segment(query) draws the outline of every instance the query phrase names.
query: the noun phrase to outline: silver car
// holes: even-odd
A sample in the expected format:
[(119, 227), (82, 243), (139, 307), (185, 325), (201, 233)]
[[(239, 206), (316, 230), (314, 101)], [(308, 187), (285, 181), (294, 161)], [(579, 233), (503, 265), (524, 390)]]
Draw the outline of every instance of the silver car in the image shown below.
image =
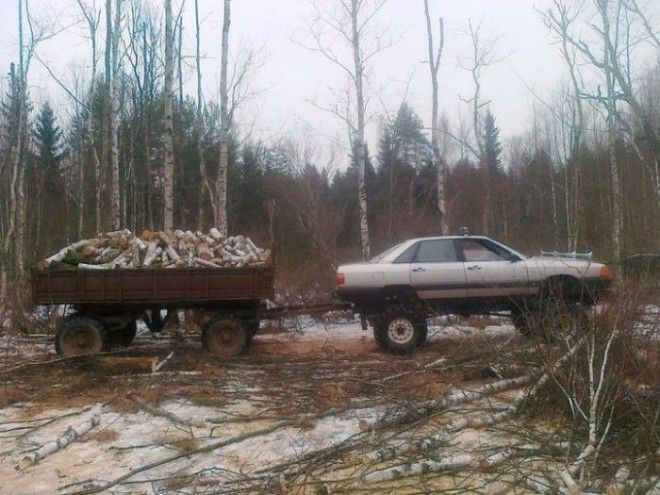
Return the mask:
[(432, 314), (453, 313), (465, 315), (509, 311), (516, 326), (524, 333), (530, 333), (529, 313), (538, 314), (541, 310), (548, 312), (549, 302), (560, 303), (570, 309), (593, 303), (611, 281), (612, 274), (606, 265), (575, 255), (527, 256), (501, 243), (483, 236), (446, 236), (410, 239), (389, 249), (369, 262), (341, 265), (337, 272), (337, 293), (342, 300), (352, 303), (363, 318), (363, 322), (372, 321), (378, 343), (394, 352), (403, 353), (410, 352), (426, 338), (426, 318)]

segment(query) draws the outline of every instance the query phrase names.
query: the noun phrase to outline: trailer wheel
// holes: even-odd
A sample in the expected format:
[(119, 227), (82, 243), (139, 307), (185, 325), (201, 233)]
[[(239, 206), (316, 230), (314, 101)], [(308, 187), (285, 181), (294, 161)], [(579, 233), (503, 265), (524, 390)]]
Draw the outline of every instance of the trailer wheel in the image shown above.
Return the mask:
[(244, 350), (247, 344), (248, 337), (246, 327), (240, 321), (227, 316), (221, 315), (212, 319), (204, 326), (201, 337), (204, 349), (213, 354), (225, 357), (230, 357), (238, 355)]
[(396, 315), (386, 319), (384, 323), (385, 329), (382, 336), (388, 349), (395, 354), (409, 354), (421, 344), (423, 334), (421, 322), (414, 318), (406, 315)]
[(126, 347), (130, 345), (136, 337), (137, 331), (137, 323), (133, 320), (123, 328), (115, 330), (111, 335), (113, 345), (121, 347)]
[(108, 351), (111, 347), (111, 341), (110, 334), (106, 326), (101, 322), (95, 318), (86, 316), (73, 315), (63, 318), (61, 321), (55, 339), (55, 347), (58, 354), (66, 356), (81, 355), (90, 355)]

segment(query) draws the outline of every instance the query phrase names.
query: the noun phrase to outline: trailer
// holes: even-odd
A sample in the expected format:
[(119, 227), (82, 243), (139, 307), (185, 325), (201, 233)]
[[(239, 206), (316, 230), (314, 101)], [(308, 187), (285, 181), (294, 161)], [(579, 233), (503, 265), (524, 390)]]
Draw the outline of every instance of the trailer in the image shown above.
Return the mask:
[(158, 332), (181, 310), (195, 310), (196, 320), (200, 323), (202, 345), (208, 352), (221, 356), (236, 356), (248, 347), (259, 328), (263, 301), (274, 297), (274, 269), (272, 265), (221, 268), (129, 269), (106, 270), (90, 269), (58, 270), (34, 270), (31, 275), (32, 298), (35, 305), (69, 305), (73, 312), (61, 319), (55, 338), (55, 346), (58, 353), (64, 355), (92, 354), (109, 351), (113, 347), (130, 345), (136, 334), (138, 319), (142, 319), (152, 332)]

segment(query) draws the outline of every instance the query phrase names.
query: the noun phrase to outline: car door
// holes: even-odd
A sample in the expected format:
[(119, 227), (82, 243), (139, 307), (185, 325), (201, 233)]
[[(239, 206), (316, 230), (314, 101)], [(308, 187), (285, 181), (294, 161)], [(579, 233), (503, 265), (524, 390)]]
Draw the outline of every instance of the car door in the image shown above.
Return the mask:
[(460, 239), (458, 241), (465, 264), (467, 292), (467, 297), (492, 297), (496, 298), (512, 296), (526, 295), (530, 293), (530, 289), (527, 271), (525, 264), (519, 260), (512, 259), (512, 254), (502, 247), (485, 239)]
[(411, 283), (419, 298), (433, 300), (462, 298), (466, 297), (466, 280), (464, 266), (454, 239), (428, 239), (420, 242), (410, 265)]

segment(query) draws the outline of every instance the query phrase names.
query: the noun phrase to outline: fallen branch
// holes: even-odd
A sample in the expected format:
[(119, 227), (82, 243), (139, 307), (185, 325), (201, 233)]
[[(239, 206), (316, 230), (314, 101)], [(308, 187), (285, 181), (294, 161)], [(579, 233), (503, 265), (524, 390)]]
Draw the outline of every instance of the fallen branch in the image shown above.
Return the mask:
[[(527, 393), (523, 395), (511, 404), (505, 410), (473, 418), (464, 417), (444, 427), (436, 434), (415, 441), (382, 448), (369, 453), (367, 457), (373, 461), (382, 461), (393, 458), (402, 453), (411, 450), (416, 450), (420, 452), (427, 452), (444, 443), (448, 442), (452, 434), (459, 430), (466, 428), (477, 428), (492, 425), (503, 421), (517, 412), (527, 401), (535, 396), (547, 381), (569, 358), (573, 356), (582, 345), (584, 341), (580, 341), (553, 364), (552, 368), (544, 373), (534, 384)], [(462, 396), (458, 394), (453, 394), (435, 402), (434, 407), (445, 401), (442, 408), (478, 398), (488, 393), (503, 390), (513, 383), (512, 380), (517, 380), (523, 383), (529, 380), (529, 375), (517, 379), (504, 380), (488, 384), (472, 392), (464, 392)]]
[[(138, 474), (175, 461), (185, 457), (190, 457), (197, 454), (211, 452), (229, 445), (241, 442), (248, 439), (269, 434), (281, 428), (286, 427), (295, 426), (299, 420), (288, 420), (281, 421), (267, 428), (252, 431), (226, 440), (214, 443), (193, 450), (182, 452), (177, 454), (143, 466), (117, 478), (108, 482), (102, 486), (95, 487), (80, 491), (75, 493), (75, 495), (86, 495), (108, 491), (111, 488), (128, 480)], [(337, 414), (337, 410), (332, 409), (320, 415), (309, 415), (309, 419), (319, 419), (331, 415)]]
[(100, 424), (100, 414), (92, 414), (90, 418), (76, 427), (70, 427), (58, 438), (43, 445), (38, 449), (23, 458), (15, 468), (20, 471), (35, 464), (40, 460), (47, 456), (64, 448), (72, 443)]
[(478, 457), (472, 454), (459, 454), (442, 458), (439, 460), (425, 460), (420, 462), (410, 463), (399, 466), (392, 467), (368, 473), (365, 477), (366, 483), (371, 483), (391, 480), (407, 476), (411, 476), (433, 472), (437, 472), (471, 467), (477, 469), (485, 469), (501, 463), (515, 455), (519, 451), (512, 449), (504, 449), (488, 457), (482, 458)]

